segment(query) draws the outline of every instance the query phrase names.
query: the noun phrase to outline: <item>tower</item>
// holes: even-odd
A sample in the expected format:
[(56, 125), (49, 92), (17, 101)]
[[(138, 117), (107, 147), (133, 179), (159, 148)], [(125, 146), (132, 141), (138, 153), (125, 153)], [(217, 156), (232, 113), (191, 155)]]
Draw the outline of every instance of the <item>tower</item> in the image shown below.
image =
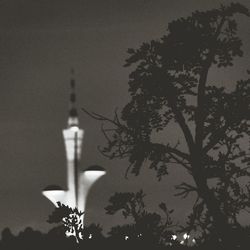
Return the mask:
[(103, 168), (95, 165), (88, 168), (80, 172), (79, 165), (79, 161), (81, 156), (82, 148), (82, 143), (84, 134), (84, 130), (79, 127), (79, 121), (76, 106), (75, 82), (72, 71), (72, 75), (70, 83), (71, 92), (70, 95), (70, 105), (67, 124), (67, 128), (63, 130), (63, 137), (66, 151), (67, 171), (67, 190), (62, 190), (59, 186), (51, 185), (46, 188), (41, 193), (46, 197), (56, 206), (58, 201), (72, 208), (77, 207), (79, 211), (85, 211), (86, 201), (88, 193), (92, 185), (102, 176), (106, 173)]

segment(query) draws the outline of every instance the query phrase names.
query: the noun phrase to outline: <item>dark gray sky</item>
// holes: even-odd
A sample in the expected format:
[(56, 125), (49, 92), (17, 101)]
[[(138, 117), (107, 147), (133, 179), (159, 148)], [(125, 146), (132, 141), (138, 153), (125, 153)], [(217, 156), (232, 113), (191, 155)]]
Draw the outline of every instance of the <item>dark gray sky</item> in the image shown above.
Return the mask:
[[(127, 48), (138, 46), (144, 41), (160, 37), (164, 32), (168, 22), (180, 16), (186, 16), (196, 9), (205, 10), (231, 1), (169, 0), (84, 0), (1, 0), (0, 5), (0, 81), (1, 85), (0, 98), (0, 215), (0, 230), (7, 225), (17, 232), (28, 225), (43, 230), (48, 229), (47, 218), (53, 209), (53, 205), (41, 195), (41, 190), (49, 184), (58, 184), (65, 187), (66, 181), (66, 168), (64, 148), (61, 130), (66, 127), (69, 88), (70, 68), (74, 66), (76, 73), (78, 107), (85, 107), (111, 117), (115, 107), (122, 107), (128, 99), (127, 84), (129, 69), (123, 68)], [(82, 164), (84, 168), (92, 164), (99, 164), (106, 168), (108, 172), (91, 191), (87, 205), (86, 218), (87, 222), (98, 222), (107, 228), (114, 224), (120, 223), (120, 216), (106, 216), (103, 209), (108, 203), (108, 198), (116, 191), (138, 190), (143, 188), (147, 194), (147, 203), (152, 210), (156, 208), (160, 201), (165, 201), (169, 207), (175, 208), (175, 218), (184, 218), (188, 212), (189, 202), (172, 198), (173, 188), (172, 184), (186, 178), (185, 174), (179, 169), (174, 170), (174, 177), (165, 177), (160, 184), (155, 178), (154, 173), (146, 170), (138, 177), (131, 176), (128, 181), (124, 179), (124, 172), (127, 165), (126, 161), (109, 161), (98, 153), (96, 145), (104, 145), (104, 139), (100, 131), (100, 124), (79, 111), (80, 115), (81, 127), (85, 129)], [(234, 70), (220, 72), (214, 71), (209, 77), (221, 79), (221, 83), (233, 86), (234, 80), (241, 77), (249, 66), (249, 44), (250, 38), (249, 21), (241, 17), (241, 31), (245, 43), (246, 59), (237, 60), (237, 64)], [(239, 1), (250, 7), (249, 0)], [(178, 136), (178, 131), (174, 129), (170, 134)]]

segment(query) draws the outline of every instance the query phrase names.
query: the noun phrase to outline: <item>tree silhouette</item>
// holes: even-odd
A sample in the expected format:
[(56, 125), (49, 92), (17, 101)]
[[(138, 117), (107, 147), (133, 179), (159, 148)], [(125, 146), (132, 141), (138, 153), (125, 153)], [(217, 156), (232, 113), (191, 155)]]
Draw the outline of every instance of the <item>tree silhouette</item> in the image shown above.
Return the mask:
[(48, 233), (54, 237), (52, 238), (61, 238), (62, 235), (67, 236), (73, 236), (78, 244), (82, 241), (89, 240), (101, 241), (104, 237), (102, 234), (102, 227), (98, 224), (83, 225), (83, 218), (82, 216), (84, 212), (79, 211), (77, 208), (72, 208), (63, 204), (59, 202), (57, 206), (49, 217), (47, 221), (52, 224), (53, 222), (60, 225), (53, 229)]
[[(102, 126), (102, 130), (107, 140), (107, 146), (101, 149), (102, 153), (111, 159), (118, 158), (128, 158), (130, 164), (127, 171), (137, 175), (146, 162), (150, 162), (150, 168), (155, 169), (159, 180), (164, 175), (168, 174), (168, 169), (178, 164), (182, 166), (193, 178), (195, 185), (184, 182), (177, 187), (179, 195), (185, 198), (191, 192), (197, 193), (197, 199), (189, 221), (189, 228), (201, 228), (206, 231), (214, 230), (217, 235), (224, 243), (229, 245), (232, 238), (232, 225), (235, 224), (237, 215), (241, 210), (249, 207), (249, 182), (245, 180), (243, 185), (242, 179), (249, 176), (249, 159), (248, 148), (244, 147), (242, 140), (247, 141), (250, 135), (249, 125), (250, 109), (249, 105), (250, 85), (250, 80), (242, 80), (236, 83), (234, 90), (221, 87), (208, 81), (209, 72), (211, 68), (224, 68), (232, 66), (235, 57), (241, 57), (243, 53), (241, 48), (242, 42), (237, 33), (237, 27), (236, 14), (249, 17), (249, 10), (239, 3), (233, 3), (229, 5), (203, 12), (197, 11), (187, 18), (180, 18), (168, 24), (167, 34), (160, 39), (144, 43), (137, 49), (128, 49), (129, 56), (124, 66), (133, 66), (133, 70), (129, 77), (129, 92), (132, 100), (123, 108), (120, 117), (116, 111), (113, 119), (83, 109), (89, 116), (112, 125), (108, 127)], [(170, 143), (168, 139), (163, 137), (161, 141), (154, 139), (156, 134), (165, 132), (174, 122), (181, 132), (175, 143)]]
[(81, 240), (83, 236), (83, 223), (82, 218), (83, 212), (80, 211), (76, 208), (71, 208), (59, 202), (57, 204), (58, 206), (54, 209), (53, 213), (49, 216), (48, 222), (51, 223), (58, 223), (62, 224), (64, 228), (65, 234), (74, 236), (78, 244)]
[(122, 211), (122, 213), (125, 218), (130, 217), (132, 217), (135, 222), (137, 222), (145, 213), (145, 205), (143, 199), (145, 195), (141, 189), (139, 192), (135, 193), (130, 192), (120, 193), (116, 193), (112, 196), (110, 197), (109, 201), (110, 203), (105, 209), (107, 213), (108, 214), (112, 215), (119, 211)]
[(109, 235), (116, 239), (129, 240), (141, 240), (149, 242), (152, 244), (165, 244), (171, 241), (172, 230), (174, 226), (173, 222), (170, 216), (174, 210), (169, 210), (165, 204), (166, 203), (161, 203), (159, 207), (163, 213), (163, 217), (157, 213), (152, 213), (147, 211), (145, 205), (143, 198), (146, 197), (142, 190), (135, 193), (129, 192), (120, 193), (116, 193), (110, 197), (109, 202), (110, 203), (105, 209), (108, 214), (112, 215), (120, 211), (125, 218), (131, 218), (134, 222), (131, 224), (126, 224), (122, 226), (117, 226), (113, 227), (109, 233)]

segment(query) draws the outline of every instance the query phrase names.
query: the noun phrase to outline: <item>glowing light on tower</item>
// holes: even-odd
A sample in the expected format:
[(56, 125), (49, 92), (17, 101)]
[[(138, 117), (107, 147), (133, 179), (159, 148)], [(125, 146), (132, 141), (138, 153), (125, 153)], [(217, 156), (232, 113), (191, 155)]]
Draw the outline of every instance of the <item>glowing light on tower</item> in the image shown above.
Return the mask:
[(70, 83), (71, 87), (69, 116), (68, 119), (68, 124), (67, 128), (63, 130), (63, 136), (65, 144), (66, 151), (67, 167), (67, 190), (62, 190), (59, 186), (53, 185), (49, 186), (43, 190), (42, 194), (46, 197), (56, 206), (58, 201), (73, 208), (77, 207), (79, 211), (85, 211), (86, 201), (89, 191), (93, 184), (101, 177), (106, 173), (104, 169), (98, 166), (94, 166), (90, 167), (83, 171), (79, 171), (79, 167), (78, 164), (81, 156), (83, 136), (84, 136), (84, 130), (79, 127), (79, 122), (77, 110), (75, 104), (76, 100), (75, 91), (75, 82), (73, 76)]

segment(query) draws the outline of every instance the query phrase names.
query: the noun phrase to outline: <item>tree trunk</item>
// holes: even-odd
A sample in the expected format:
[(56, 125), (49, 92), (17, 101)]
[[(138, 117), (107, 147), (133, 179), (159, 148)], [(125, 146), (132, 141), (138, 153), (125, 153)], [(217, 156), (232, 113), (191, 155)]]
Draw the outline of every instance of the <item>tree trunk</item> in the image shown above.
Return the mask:
[(228, 223), (227, 217), (220, 208), (220, 203), (216, 198), (212, 190), (210, 190), (207, 184), (207, 179), (204, 172), (202, 171), (203, 169), (201, 158), (201, 155), (196, 153), (194, 158), (193, 156), (192, 158), (193, 176), (195, 182), (197, 186), (198, 194), (204, 201), (206, 205), (208, 210), (212, 217), (216, 232), (215, 232), (222, 241), (224, 247), (232, 247), (232, 241), (234, 238), (232, 234), (232, 230), (229, 224)]

